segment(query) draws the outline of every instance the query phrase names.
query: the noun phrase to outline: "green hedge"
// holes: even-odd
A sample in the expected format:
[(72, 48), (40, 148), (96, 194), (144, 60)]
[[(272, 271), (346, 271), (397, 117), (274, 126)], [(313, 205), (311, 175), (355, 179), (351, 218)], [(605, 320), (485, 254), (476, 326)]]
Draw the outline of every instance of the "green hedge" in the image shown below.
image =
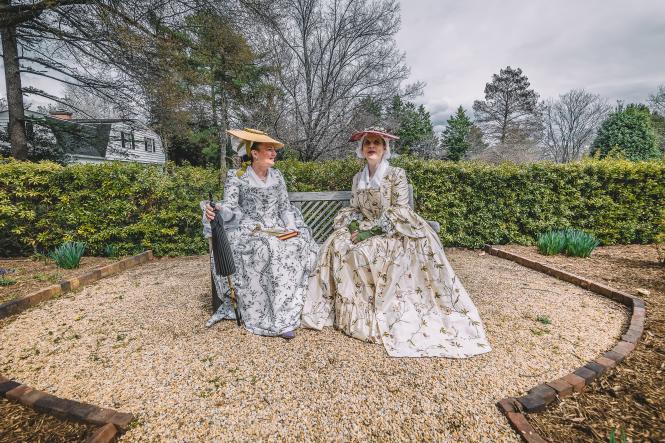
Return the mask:
[[(633, 162), (618, 160), (595, 160), (558, 165), (550, 163), (489, 165), (480, 163), (454, 163), (439, 161), (425, 161), (401, 157), (392, 164), (405, 168), (414, 188), (417, 211), (424, 217), (442, 223), (441, 238), (445, 245), (480, 246), (485, 243), (501, 244), (508, 243), (533, 244), (538, 233), (552, 229), (575, 228), (594, 234), (605, 245), (653, 242), (660, 228), (665, 200), (665, 164), (661, 162)], [(100, 253), (106, 244), (115, 243), (124, 254), (152, 247), (157, 255), (177, 255), (203, 253), (207, 247), (201, 236), (199, 201), (212, 190), (219, 196), (219, 177), (216, 171), (192, 167), (169, 167), (163, 174), (161, 168), (127, 164), (79, 165), (64, 167), (49, 162), (31, 163), (0, 160), (0, 255), (49, 250), (65, 240), (86, 241), (91, 253)], [(316, 191), (349, 189), (352, 177), (362, 166), (357, 160), (342, 160), (317, 163), (279, 162), (278, 167), (284, 174), (290, 191)]]
[(84, 241), (87, 245), (86, 254), (100, 254), (108, 243), (117, 245), (120, 253), (127, 254), (152, 248), (157, 255), (197, 254), (206, 250), (206, 244), (201, 235), (200, 209), (197, 204), (214, 189), (219, 196), (218, 172), (194, 167), (170, 167), (165, 174), (160, 167), (115, 163), (74, 165), (65, 167), (49, 162), (35, 163), (6, 161), (0, 162), (0, 255), (21, 254), (49, 250), (66, 240)]

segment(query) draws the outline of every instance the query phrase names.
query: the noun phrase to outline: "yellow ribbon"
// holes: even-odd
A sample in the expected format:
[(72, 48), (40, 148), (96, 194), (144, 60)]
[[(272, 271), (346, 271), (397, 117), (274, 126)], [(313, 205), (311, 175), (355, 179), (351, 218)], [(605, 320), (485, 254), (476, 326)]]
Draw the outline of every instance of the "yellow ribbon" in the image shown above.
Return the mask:
[(252, 141), (246, 141), (245, 143), (246, 149), (246, 153), (250, 160), (243, 162), (242, 163), (240, 168), (239, 169), (236, 174), (239, 178), (246, 173), (247, 169), (247, 167), (251, 165), (251, 147), (253, 143)]

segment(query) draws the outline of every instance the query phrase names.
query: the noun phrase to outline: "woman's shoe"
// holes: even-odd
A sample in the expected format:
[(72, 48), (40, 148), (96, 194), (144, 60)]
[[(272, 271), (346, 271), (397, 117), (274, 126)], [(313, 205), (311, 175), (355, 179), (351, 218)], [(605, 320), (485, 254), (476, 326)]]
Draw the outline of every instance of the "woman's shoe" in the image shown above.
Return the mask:
[(285, 339), (288, 340), (295, 338), (296, 334), (296, 332), (292, 330), (293, 331), (284, 332), (279, 336)]

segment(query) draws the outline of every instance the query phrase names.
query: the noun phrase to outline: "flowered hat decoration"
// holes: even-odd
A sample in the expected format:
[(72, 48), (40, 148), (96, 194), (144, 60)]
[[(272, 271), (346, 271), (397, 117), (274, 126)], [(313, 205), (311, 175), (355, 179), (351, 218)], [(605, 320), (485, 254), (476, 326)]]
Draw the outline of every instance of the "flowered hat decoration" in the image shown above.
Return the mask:
[[(232, 150), (241, 156), (246, 155), (251, 158), (251, 148), (254, 143), (261, 143), (280, 149), (284, 147), (283, 143), (270, 137), (265, 132), (251, 128), (246, 128), (242, 129), (232, 129), (225, 131), (232, 136)], [(251, 162), (243, 162), (243, 163), (237, 174), (238, 177), (242, 176)], [(242, 152), (243, 146), (244, 148), (244, 152)]]
[(356, 153), (358, 158), (363, 158), (362, 148), (364, 140), (368, 135), (374, 135), (382, 138), (385, 143), (385, 151), (382, 160), (388, 160), (391, 156), (390, 141), (399, 140), (399, 137), (388, 132), (384, 128), (376, 127), (371, 127), (361, 131), (357, 131), (351, 135), (349, 142), (358, 142)]

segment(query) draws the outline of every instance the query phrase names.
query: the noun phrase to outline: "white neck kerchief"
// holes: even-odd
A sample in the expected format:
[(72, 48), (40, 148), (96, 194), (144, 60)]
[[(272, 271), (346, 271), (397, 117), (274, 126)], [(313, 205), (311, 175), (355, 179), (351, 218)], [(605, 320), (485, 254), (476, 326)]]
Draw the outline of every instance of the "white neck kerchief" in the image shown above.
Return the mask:
[(277, 177), (272, 168), (269, 168), (266, 180), (264, 181), (258, 176), (251, 166), (248, 166), (247, 169), (246, 177), (249, 184), (254, 187), (265, 188), (272, 186), (277, 183)]
[[(391, 153), (389, 144), (389, 140), (384, 138), (385, 146), (385, 150), (381, 160), (378, 165), (376, 170), (371, 178), (369, 176), (369, 166), (366, 164), (361, 173), (357, 185), (357, 189), (360, 190), (370, 188), (380, 188), (383, 179), (389, 167), (388, 159), (391, 157)], [(362, 148), (365, 137), (364, 135), (359, 141), (356, 153), (359, 158), (364, 158), (362, 154)]]

